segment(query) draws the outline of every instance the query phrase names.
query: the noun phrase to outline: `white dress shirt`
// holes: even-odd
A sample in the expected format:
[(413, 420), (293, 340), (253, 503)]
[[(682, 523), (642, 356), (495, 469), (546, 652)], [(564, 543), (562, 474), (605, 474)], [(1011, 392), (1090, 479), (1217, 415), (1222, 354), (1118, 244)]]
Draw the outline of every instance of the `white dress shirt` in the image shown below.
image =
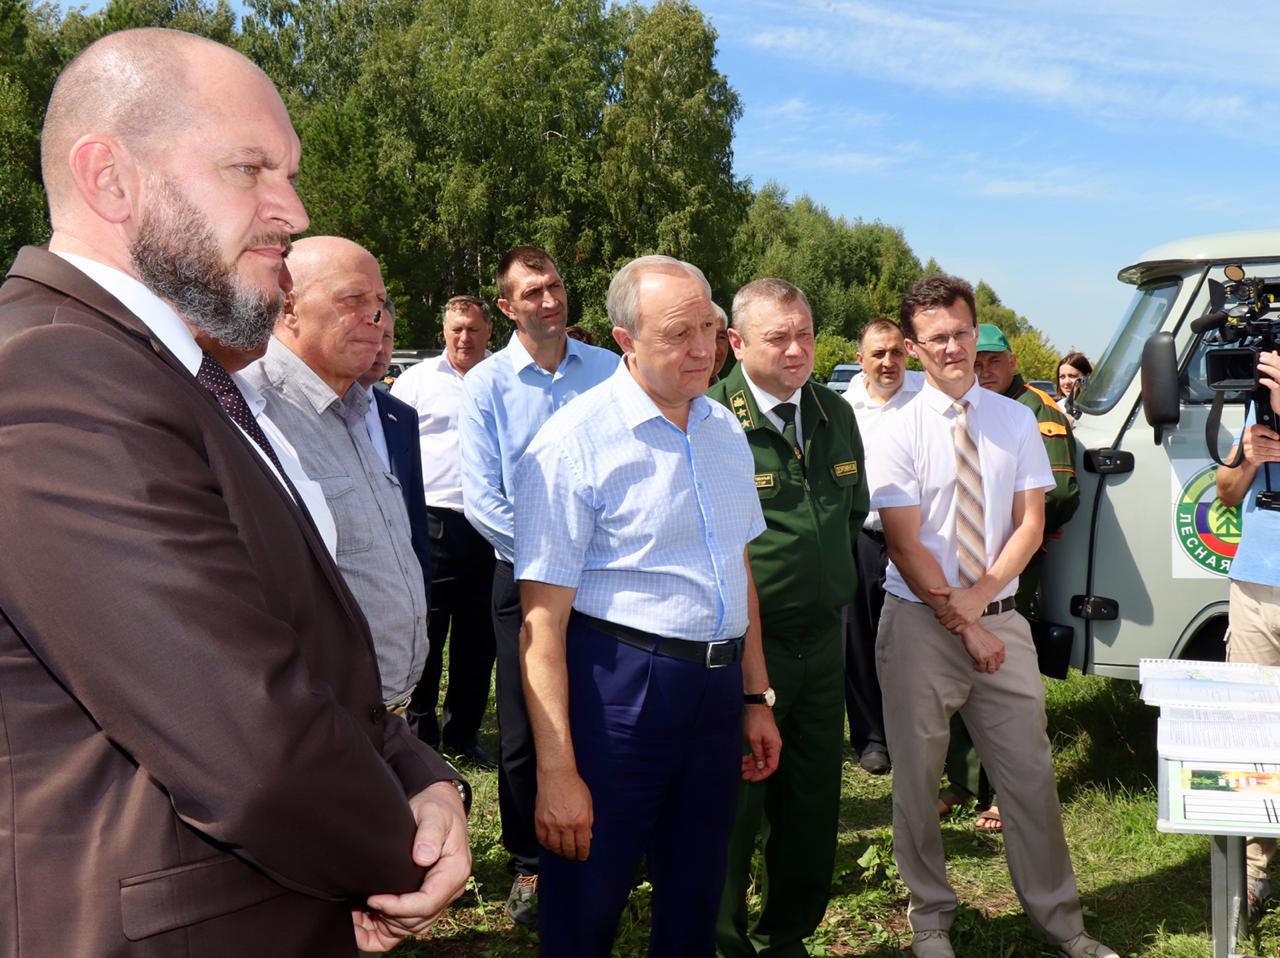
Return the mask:
[[(885, 415), (880, 425), (878, 484), (872, 488), (872, 507), (879, 509), (910, 506), (920, 506), (920, 542), (932, 553), (952, 588), (961, 588), (955, 534), (956, 469), (953, 430), (957, 415), (950, 397), (926, 382), (916, 399)], [(1034, 413), (1025, 406), (975, 384), (963, 397), (969, 404), (968, 423), (980, 457), (983, 488), (986, 564), (989, 569), (1014, 531), (1012, 502), (1015, 493), (1040, 488), (1053, 488), (1055, 483)], [(907, 601), (919, 601), (891, 560), (886, 577), (885, 590)], [(1018, 587), (1016, 576), (996, 598), (1012, 596)]]
[[(186, 325), (172, 308), (136, 279), (110, 266), (75, 254), (54, 251), (59, 256), (82, 272), (116, 299), (140, 320), (183, 365), (193, 376), (197, 374), (204, 354)], [(331, 555), (335, 555), (336, 527), (320, 486), (307, 476), (293, 447), (264, 412), (265, 399), (237, 373), (231, 376), (272, 446), (285, 472), (301, 497)], [(264, 451), (236, 424), (239, 430), (259, 457), (287, 490), (278, 470)]]
[[(924, 383), (924, 373), (908, 369), (899, 388), (888, 401), (881, 403), (872, 398), (866, 386), (865, 374), (858, 375), (851, 382), (843, 395), (854, 411), (863, 445), (865, 458), (864, 469), (869, 491), (873, 496), (877, 485), (877, 477), (880, 455), (876, 448), (877, 437), (883, 432), (880, 428), (884, 414), (900, 408), (916, 397)], [(883, 531), (878, 510), (871, 509), (864, 521), (863, 528), (874, 531)]]
[(414, 363), (395, 380), (390, 394), (414, 407), (417, 411), (425, 498), (428, 506), (463, 512), (463, 498), (460, 465), (459, 436), (459, 417), (464, 391), (464, 378), (450, 362), (446, 353)]
[(787, 399), (778, 399), (755, 384), (747, 373), (745, 367), (742, 371), (745, 380), (755, 399), (758, 408), (765, 417), (779, 432), (783, 431), (784, 423), (781, 417), (776, 413), (775, 407), (785, 402), (792, 404), (795, 408), (796, 441), (803, 448), (803, 432), (800, 409), (801, 388), (797, 388)]

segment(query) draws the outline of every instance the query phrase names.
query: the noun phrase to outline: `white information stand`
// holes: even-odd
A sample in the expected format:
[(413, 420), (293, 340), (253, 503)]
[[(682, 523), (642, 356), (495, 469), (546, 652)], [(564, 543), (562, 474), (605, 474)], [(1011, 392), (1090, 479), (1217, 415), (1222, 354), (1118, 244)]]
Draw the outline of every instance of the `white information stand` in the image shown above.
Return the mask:
[(1211, 832), (1202, 824), (1186, 821), (1184, 816), (1174, 815), (1171, 805), (1178, 800), (1179, 784), (1185, 770), (1195, 763), (1185, 763), (1177, 760), (1159, 759), (1159, 806), (1157, 828), (1160, 832), (1202, 834), (1210, 835), (1212, 951), (1213, 958), (1249, 958), (1235, 949), (1247, 925), (1247, 899), (1244, 882), (1244, 843), (1247, 836), (1280, 836), (1280, 824), (1274, 822), (1269, 825), (1253, 824), (1228, 831), (1223, 823), (1213, 823)]
[(1241, 664), (1187, 662), (1172, 660), (1144, 660), (1139, 667), (1143, 699), (1162, 708), (1158, 732), (1158, 831), (1209, 835), (1211, 839), (1211, 908), (1214, 958), (1248, 958), (1235, 950), (1247, 923), (1247, 897), (1245, 889), (1244, 844), (1246, 836), (1280, 836), (1280, 669)]

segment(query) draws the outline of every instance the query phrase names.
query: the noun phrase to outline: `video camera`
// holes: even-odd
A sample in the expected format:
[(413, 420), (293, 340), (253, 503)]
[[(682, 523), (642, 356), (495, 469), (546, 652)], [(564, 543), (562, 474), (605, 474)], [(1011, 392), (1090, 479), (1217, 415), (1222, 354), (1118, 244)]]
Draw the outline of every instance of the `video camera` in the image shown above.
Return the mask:
[[(1206, 439), (1210, 452), (1219, 464), (1235, 469), (1243, 460), (1243, 450), (1238, 451), (1235, 463), (1227, 464), (1217, 457), (1216, 437), (1224, 393), (1247, 391), (1258, 423), (1279, 432), (1276, 415), (1272, 409), (1270, 390), (1260, 384), (1258, 366), (1260, 353), (1280, 350), (1280, 318), (1272, 315), (1280, 312), (1280, 280), (1246, 276), (1243, 266), (1233, 265), (1225, 268), (1226, 284), (1209, 279), (1210, 311), (1190, 323), (1192, 333), (1209, 333), (1207, 343), (1219, 342), (1234, 345), (1208, 349), (1205, 353), (1205, 382), (1216, 393), (1213, 409), (1207, 424)], [(1280, 493), (1272, 492), (1267, 469), (1265, 490), (1259, 492), (1257, 503), (1260, 508), (1280, 510)]]

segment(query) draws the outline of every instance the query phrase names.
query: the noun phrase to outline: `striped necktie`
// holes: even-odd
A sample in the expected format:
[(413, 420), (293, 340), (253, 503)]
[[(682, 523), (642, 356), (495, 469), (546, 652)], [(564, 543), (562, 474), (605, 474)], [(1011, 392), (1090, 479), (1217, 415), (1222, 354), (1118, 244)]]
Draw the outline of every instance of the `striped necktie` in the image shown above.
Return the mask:
[(955, 532), (960, 580), (965, 587), (972, 586), (986, 571), (986, 559), (983, 491), (979, 453), (968, 429), (967, 413), (969, 404), (963, 400), (951, 403), (957, 415), (954, 427), (954, 440), (956, 452), (956, 495)]

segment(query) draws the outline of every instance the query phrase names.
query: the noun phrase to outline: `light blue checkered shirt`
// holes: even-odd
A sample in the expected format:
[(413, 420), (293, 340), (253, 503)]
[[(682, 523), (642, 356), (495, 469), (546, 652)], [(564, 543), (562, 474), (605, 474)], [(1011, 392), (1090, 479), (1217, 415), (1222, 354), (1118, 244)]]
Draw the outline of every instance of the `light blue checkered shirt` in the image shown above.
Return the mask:
[(566, 354), (554, 374), (537, 365), (514, 332), (506, 348), (482, 361), (467, 373), (459, 423), (461, 472), (464, 509), (467, 519), (494, 547), (497, 558), (514, 563), (513, 485), (516, 464), (543, 423), (567, 402), (607, 379), (618, 366), (618, 355), (568, 338)]
[(754, 482), (754, 464), (745, 434), (728, 409), (699, 395), (692, 403), (687, 434), (665, 418), (622, 363), (611, 378), (567, 405), (547, 421), (516, 468), (516, 577), (576, 589), (575, 609), (617, 624), (676, 638), (709, 641), (740, 637), (747, 627), (747, 590), (743, 548), (766, 528)]

